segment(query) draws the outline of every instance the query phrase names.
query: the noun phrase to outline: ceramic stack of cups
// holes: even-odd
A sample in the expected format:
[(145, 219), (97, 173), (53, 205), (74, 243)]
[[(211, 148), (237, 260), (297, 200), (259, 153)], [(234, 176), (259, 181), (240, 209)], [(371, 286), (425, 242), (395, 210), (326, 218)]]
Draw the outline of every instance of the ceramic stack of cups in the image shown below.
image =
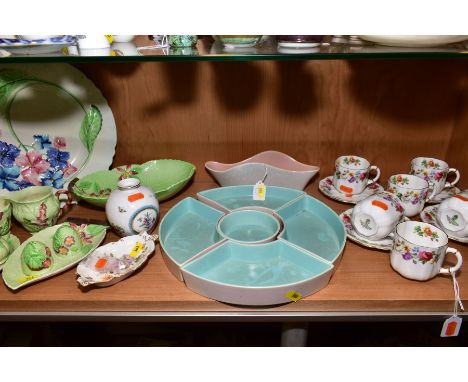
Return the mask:
[[(462, 257), (458, 250), (448, 247), (449, 238), (463, 242), (468, 242), (468, 190), (452, 195), (448, 193), (459, 180), (460, 174), (458, 170), (450, 167), (446, 162), (432, 158), (419, 157), (412, 160), (409, 174), (403, 173), (390, 176), (387, 191), (378, 190), (359, 200), (348, 217), (347, 223), (352, 225), (353, 231), (367, 242), (378, 243), (384, 240), (390, 243), (391, 250), (390, 261), (392, 268), (406, 278), (423, 281), (440, 274), (453, 274), (462, 266)], [(366, 159), (352, 155), (347, 155), (336, 159), (333, 181), (334, 192), (339, 192), (348, 198), (362, 195), (367, 188), (378, 180), (380, 173), (379, 168), (370, 164)], [(447, 253), (453, 254), (457, 264), (449, 268), (442, 267)], [(423, 208), (429, 200), (441, 203), (432, 207)], [(408, 219), (420, 215), (423, 221), (412, 221)], [(371, 172), (376, 174), (369, 180)], [(453, 181), (447, 181), (448, 176)]]
[(4, 199), (0, 199), (0, 269), (2, 269), (5, 262), (7, 261), (8, 257), (14, 250), (17, 246), (14, 242), (18, 240), (10, 233), (11, 225), (11, 220), (12, 210), (10, 202)]

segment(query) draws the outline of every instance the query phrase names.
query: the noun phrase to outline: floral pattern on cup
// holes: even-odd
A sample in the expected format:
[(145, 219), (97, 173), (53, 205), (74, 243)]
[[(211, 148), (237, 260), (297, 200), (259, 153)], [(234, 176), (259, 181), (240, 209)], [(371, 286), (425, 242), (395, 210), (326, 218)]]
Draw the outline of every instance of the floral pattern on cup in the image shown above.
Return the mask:
[(361, 165), (361, 159), (353, 157), (354, 156), (347, 156), (342, 158), (343, 162), (347, 165)]
[[(458, 170), (454, 168), (449, 168), (449, 165), (445, 162), (439, 159), (418, 157), (412, 160), (410, 174), (418, 176), (428, 182), (434, 190), (433, 197), (442, 192), (446, 188), (454, 186), (460, 180), (460, 174)], [(447, 182), (446, 180), (449, 173), (453, 173), (455, 175), (455, 179), (451, 182)]]
[(430, 227), (426, 225), (427, 226), (416, 225), (414, 228), (414, 233), (421, 237), (425, 237), (431, 239), (429, 240), (434, 241), (438, 242), (439, 241), (439, 237), (437, 233), (433, 231)]
[(386, 193), (381, 193), (382, 198), (390, 203), (398, 212), (402, 213), (404, 212), (404, 208), (401, 204), (396, 198), (391, 195), (385, 194)]
[(433, 264), (439, 261), (440, 254), (435, 251), (429, 251), (426, 249), (415, 246), (410, 245), (404, 240), (396, 239), (394, 249), (400, 252), (403, 259), (407, 261), (412, 261), (413, 264), (421, 263), (424, 264), (428, 263)]
[(368, 176), (368, 171), (350, 170), (338, 170), (338, 168), (335, 172), (335, 175), (337, 179), (347, 180), (350, 183), (357, 183), (366, 181)]
[(393, 194), (397, 197), (404, 202), (407, 202), (413, 204), (411, 205), (416, 205), (422, 201), (425, 200), (428, 194), (428, 191), (419, 192), (414, 190), (410, 190), (403, 193), (395, 188), (389, 186), (387, 191)]

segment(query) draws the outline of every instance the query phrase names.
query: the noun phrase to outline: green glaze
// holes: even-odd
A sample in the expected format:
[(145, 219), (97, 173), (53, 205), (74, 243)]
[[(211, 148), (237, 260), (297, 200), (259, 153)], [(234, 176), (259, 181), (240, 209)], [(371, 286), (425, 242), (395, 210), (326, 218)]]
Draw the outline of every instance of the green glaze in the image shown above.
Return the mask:
[(197, 35), (169, 35), (168, 38), (168, 44), (172, 47), (178, 47), (176, 48), (185, 47), (190, 47), (195, 45), (197, 41)]
[(10, 254), (19, 247), (20, 243), (19, 239), (14, 235), (10, 233), (0, 238), (0, 241), (6, 241), (8, 244), (8, 254), (2, 261), (2, 257), (0, 254), (0, 271), (2, 270), (5, 263), (9, 255)]
[(78, 198), (96, 206), (104, 208), (110, 193), (117, 188), (117, 184), (120, 179), (131, 177), (135, 177), (139, 179), (142, 185), (148, 187), (156, 194), (157, 198), (160, 202), (169, 198), (176, 194), (187, 184), (194, 174), (196, 167), (192, 164), (184, 161), (167, 159), (160, 159), (147, 162), (141, 165), (132, 164), (132, 165), (118, 167), (111, 170), (98, 171), (88, 175), (76, 182), (72, 189), (73, 194)]
[(53, 248), (56, 254), (61, 255), (68, 255), (72, 252), (80, 251), (82, 247), (81, 239), (77, 231), (68, 224), (64, 223), (55, 233), (53, 239)]
[(56, 222), (59, 215), (60, 205), (58, 198), (54, 194), (54, 188), (47, 186), (32, 186), (19, 191), (11, 192), (3, 198), (11, 202), (13, 215), (18, 222), (22, 224), (24, 228), (30, 232), (37, 232), (47, 227), (52, 226)]
[(11, 228), (11, 215), (12, 211), (10, 202), (4, 198), (0, 199), (0, 236), (4, 236), (4, 235), (8, 234)]
[(9, 255), (10, 251), (9, 244), (4, 238), (0, 238), (0, 264), (3, 264), (7, 259)]
[[(4, 265), (2, 277), (6, 285), (11, 289), (15, 290), (24, 286), (52, 276), (72, 267), (84, 258), (90, 253), (104, 240), (106, 233), (106, 227), (99, 225), (91, 225), (75, 226), (68, 223), (64, 223), (43, 229), (21, 244), (9, 257)], [(34, 247), (29, 244), (36, 242), (48, 248), (53, 248), (54, 237), (58, 229), (64, 226), (70, 226), (77, 231), (81, 239), (82, 245), (81, 250), (74, 252), (71, 251), (67, 256), (57, 255), (52, 249), (51, 254), (52, 263), (48, 268), (37, 271), (25, 269), (26, 267), (22, 260), (26, 257), (25, 249)], [(31, 265), (34, 259), (27, 259)], [(36, 245), (36, 249), (42, 246)]]
[(23, 270), (24, 274), (30, 275), (34, 272), (43, 271), (44, 274), (46, 270), (52, 266), (53, 262), (52, 256), (52, 252), (50, 248), (41, 242), (37, 241), (31, 241), (26, 244), (21, 253)]

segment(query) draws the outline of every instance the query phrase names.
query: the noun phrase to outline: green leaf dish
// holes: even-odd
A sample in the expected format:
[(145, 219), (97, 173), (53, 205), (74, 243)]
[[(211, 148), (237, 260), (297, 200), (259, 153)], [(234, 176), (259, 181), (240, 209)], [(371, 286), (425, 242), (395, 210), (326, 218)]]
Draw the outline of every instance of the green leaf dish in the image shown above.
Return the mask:
[[(0, 238), (5, 239), (9, 246), (9, 250), (10, 254), (14, 252), (20, 245), (20, 240), (14, 235), (10, 233), (6, 235), (5, 235)], [(4, 261), (0, 261), (0, 271), (2, 270), (7, 260), (7, 259)]]
[(195, 165), (184, 161), (168, 159), (161, 159), (149, 161), (140, 165), (136, 164), (117, 167), (111, 170), (98, 171), (88, 175), (77, 181), (71, 188), (72, 193), (78, 198), (98, 207), (104, 208), (110, 193), (117, 188), (118, 181), (125, 178), (134, 177), (139, 179), (142, 185), (151, 189), (156, 195), (159, 202), (166, 200), (181, 191), (195, 173)]
[[(83, 225), (79, 226), (71, 223), (64, 223), (62, 224), (49, 227), (37, 233), (17, 247), (9, 257), (4, 265), (2, 277), (5, 283), (10, 289), (15, 290), (25, 286), (53, 276), (62, 272), (72, 267), (78, 263), (95, 249), (104, 240), (106, 233), (106, 226), (96, 225)], [(75, 250), (67, 240), (68, 236), (63, 236), (64, 226), (68, 226), (76, 232), (81, 241), (79, 250)], [(63, 237), (63, 245), (72, 249), (66, 253), (54, 251), (54, 246), (57, 247), (57, 241)], [(44, 266), (39, 270), (37, 265), (40, 261)], [(28, 265), (34, 264), (35, 269), (31, 269)], [(46, 260), (43, 262), (41, 256)], [(58, 235), (55, 234), (59, 231)]]

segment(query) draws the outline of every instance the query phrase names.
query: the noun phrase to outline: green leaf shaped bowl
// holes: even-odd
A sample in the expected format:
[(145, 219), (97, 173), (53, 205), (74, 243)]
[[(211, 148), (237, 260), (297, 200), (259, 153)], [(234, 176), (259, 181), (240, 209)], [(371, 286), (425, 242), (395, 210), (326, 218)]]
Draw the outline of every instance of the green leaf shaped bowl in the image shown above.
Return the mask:
[[(74, 225), (70, 223), (65, 223), (49, 227), (35, 234), (27, 240), (22, 243), (8, 258), (4, 266), (2, 276), (5, 283), (10, 289), (15, 290), (25, 286), (53, 276), (66, 270), (72, 267), (78, 263), (96, 248), (105, 238), (107, 226), (98, 225)], [(25, 273), (25, 267), (23, 261), (23, 251), (28, 244), (33, 242), (37, 242), (51, 250), (50, 265), (47, 269)], [(67, 225), (77, 232), (82, 241), (79, 250), (71, 251), (66, 255), (59, 253), (54, 250), (54, 235), (59, 228)]]
[(136, 164), (120, 166), (110, 170), (98, 171), (88, 175), (70, 185), (71, 192), (78, 198), (98, 207), (104, 208), (110, 193), (117, 188), (117, 184), (120, 179), (131, 177), (138, 178), (143, 186), (150, 188), (156, 195), (159, 202), (166, 200), (181, 191), (186, 184), (190, 181), (195, 172), (195, 165), (184, 161), (168, 159), (160, 159), (146, 162), (140, 165)]

